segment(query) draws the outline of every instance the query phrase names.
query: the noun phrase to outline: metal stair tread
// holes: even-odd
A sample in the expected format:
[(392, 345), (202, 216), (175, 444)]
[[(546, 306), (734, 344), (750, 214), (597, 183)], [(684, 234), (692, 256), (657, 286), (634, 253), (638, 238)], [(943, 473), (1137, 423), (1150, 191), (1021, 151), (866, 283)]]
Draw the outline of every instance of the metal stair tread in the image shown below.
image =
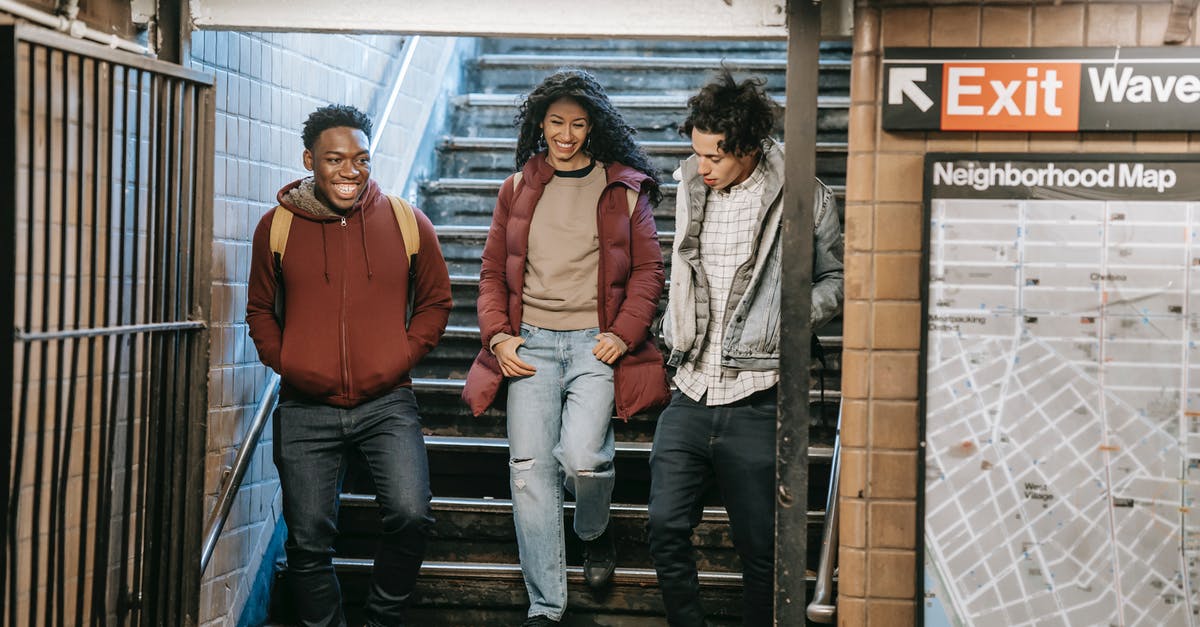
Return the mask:
[[(512, 499), (493, 498), (440, 497), (434, 496), (430, 502), (435, 511), (512, 514)], [(615, 516), (646, 518), (648, 511), (648, 505), (632, 503), (611, 503), (610, 512)], [(340, 498), (341, 504), (346, 507), (374, 507), (376, 499), (375, 494), (353, 493), (341, 493)], [(728, 522), (728, 514), (724, 506), (705, 506), (702, 513), (702, 522)], [(807, 514), (810, 524), (823, 523), (825, 514), (824, 510), (809, 510)], [(572, 511), (575, 507), (574, 501), (564, 501), (564, 508)]]
[[(420, 577), (453, 577), (459, 579), (481, 579), (523, 581), (520, 564), (475, 562), (427, 562), (422, 563)], [(651, 586), (658, 585), (655, 570), (646, 568), (626, 568), (618, 567), (613, 576), (614, 585)], [(740, 587), (742, 579), (741, 574), (736, 572), (702, 571), (698, 573), (701, 585), (708, 587), (715, 586)], [(374, 560), (370, 558), (357, 558), (335, 557), (333, 561), (335, 569), (341, 572), (370, 573), (373, 567)], [(567, 566), (568, 580), (573, 583), (583, 583), (582, 566)], [(806, 580), (810, 583), (815, 583), (815, 576), (806, 571)]]
[[(442, 139), (442, 148), (454, 150), (499, 150), (511, 152), (515, 151), (517, 142), (516, 138), (504, 137), (487, 137), (447, 136)], [(638, 143), (650, 154), (692, 154), (692, 147), (690, 142), (682, 141), (639, 141)], [(816, 153), (829, 153), (834, 152), (843, 153), (848, 150), (848, 142), (816, 142)]]
[[(613, 94), (608, 97), (613, 105), (621, 109), (653, 108), (681, 109), (686, 107), (688, 96), (681, 94)], [(456, 101), (462, 105), (483, 107), (518, 106), (524, 98), (525, 94), (501, 93), (489, 93), (473, 92), (456, 97)], [(819, 95), (818, 108), (841, 109), (850, 107), (850, 98), (846, 96), (833, 96)], [(772, 98), (781, 106), (785, 106), (784, 96), (777, 95)]]
[[(424, 435), (424, 440), (427, 448), (439, 450), (496, 451), (506, 451), (508, 447), (508, 438), (453, 436)], [(648, 456), (652, 446), (652, 442), (631, 442), (618, 440), (615, 444), (616, 453), (620, 453), (635, 455)], [(810, 446), (808, 450), (809, 458), (817, 460), (828, 461), (832, 459), (833, 448), (829, 446)]]
[[(435, 229), (437, 233), (439, 240), (453, 240), (485, 240), (490, 230), (490, 226), (484, 225), (435, 225)], [(658, 231), (658, 238), (661, 243), (673, 241), (674, 235), (674, 231)]]
[[(574, 67), (616, 69), (717, 69), (724, 65), (734, 70), (749, 71), (786, 71), (787, 57), (769, 58), (686, 56), (606, 55), (573, 55), (559, 54), (553, 55), (488, 53), (479, 55), (475, 60), (479, 68), (506, 67), (532, 67), (536, 68), (569, 66)], [(819, 69), (832, 70), (850, 70), (851, 60), (820, 58)]]
[[(449, 337), (457, 339), (479, 339), (479, 331), (478, 326), (451, 325), (446, 327), (444, 337)], [(842, 342), (842, 336), (819, 336), (818, 339), (827, 350), (831, 350), (836, 346), (840, 350)], [(478, 277), (470, 275), (451, 275), (451, 285), (475, 285), (478, 281)]]
[[(505, 179), (487, 178), (446, 177), (423, 183), (423, 188), (426, 193), (465, 191), (482, 191), (497, 194)], [(664, 194), (675, 193), (678, 183), (664, 183), (661, 187)], [(845, 190), (845, 185), (829, 185), (836, 196), (844, 196)]]
[[(465, 385), (466, 380), (457, 378), (412, 378), (412, 385), (415, 391), (442, 392), (461, 392)], [(811, 389), (809, 402), (834, 401), (841, 401), (841, 390), (829, 390)]]

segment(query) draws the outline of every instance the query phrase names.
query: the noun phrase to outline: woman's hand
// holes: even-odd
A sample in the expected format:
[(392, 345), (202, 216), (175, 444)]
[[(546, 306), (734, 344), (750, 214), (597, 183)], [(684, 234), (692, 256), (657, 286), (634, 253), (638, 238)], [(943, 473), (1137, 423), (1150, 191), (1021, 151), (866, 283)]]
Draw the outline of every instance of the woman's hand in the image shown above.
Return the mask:
[(626, 352), (627, 348), (610, 334), (606, 333), (597, 335), (597, 342), (592, 351), (595, 357), (606, 364), (611, 365), (622, 355)]
[(517, 354), (517, 348), (526, 341), (518, 335), (497, 343), (493, 348), (493, 353), (499, 362), (503, 375), (507, 377), (518, 377), (534, 375), (536, 368), (520, 359)]

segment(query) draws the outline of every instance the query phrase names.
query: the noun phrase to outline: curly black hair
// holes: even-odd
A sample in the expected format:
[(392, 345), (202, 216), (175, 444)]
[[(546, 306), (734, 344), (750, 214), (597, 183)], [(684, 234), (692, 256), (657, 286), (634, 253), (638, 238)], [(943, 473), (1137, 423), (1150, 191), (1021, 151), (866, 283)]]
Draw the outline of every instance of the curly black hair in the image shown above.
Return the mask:
[(318, 108), (309, 115), (304, 124), (302, 134), (302, 139), (304, 146), (307, 150), (312, 150), (315, 142), (322, 132), (330, 128), (341, 127), (347, 127), (361, 130), (369, 139), (372, 135), (372, 122), (368, 116), (352, 105), (331, 104), (324, 107)]
[(751, 77), (738, 84), (729, 69), (723, 67), (719, 75), (688, 100), (689, 115), (679, 128), (680, 135), (690, 137), (693, 129), (712, 134), (724, 134), (724, 140), (717, 144), (724, 152), (740, 157), (765, 149), (776, 123), (779, 107), (764, 91), (765, 79)]
[(517, 170), (521, 169), (529, 159), (547, 148), (541, 126), (550, 105), (563, 98), (574, 100), (587, 112), (591, 126), (584, 152), (602, 163), (621, 163), (645, 174), (654, 182), (645, 186), (652, 204), (657, 205), (662, 198), (660, 177), (644, 150), (634, 139), (637, 131), (627, 123), (610, 101), (605, 91), (593, 75), (581, 69), (560, 69), (546, 78), (529, 94), (521, 105), (514, 121), (519, 131), (515, 160)]

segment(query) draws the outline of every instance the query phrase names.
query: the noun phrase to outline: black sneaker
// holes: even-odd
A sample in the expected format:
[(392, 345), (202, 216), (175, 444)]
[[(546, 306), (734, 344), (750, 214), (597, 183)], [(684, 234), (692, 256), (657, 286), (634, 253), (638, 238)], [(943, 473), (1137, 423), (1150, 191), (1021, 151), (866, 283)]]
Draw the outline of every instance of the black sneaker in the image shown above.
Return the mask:
[(603, 588), (609, 583), (615, 570), (615, 549), (612, 537), (607, 528), (599, 537), (589, 541), (584, 541), (584, 558), (583, 569), (586, 582), (593, 589)]
[(523, 622), (521, 627), (542, 627), (555, 625), (559, 625), (560, 622), (543, 615), (530, 616)]

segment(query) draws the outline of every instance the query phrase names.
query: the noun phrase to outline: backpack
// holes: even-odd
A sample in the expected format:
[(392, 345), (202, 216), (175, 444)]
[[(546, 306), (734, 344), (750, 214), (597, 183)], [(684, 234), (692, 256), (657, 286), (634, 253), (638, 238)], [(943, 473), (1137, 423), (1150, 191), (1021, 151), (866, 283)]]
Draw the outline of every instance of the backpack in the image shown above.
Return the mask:
[[(283, 287), (282, 262), (286, 247), (294, 214), (290, 211), (275, 207), (269, 234), (269, 244), (274, 264), (276, 282), (275, 313), (278, 322), (282, 326), (284, 318), (283, 305)], [(389, 194), (387, 197), (391, 205), (402, 236), (409, 259), (409, 283), (411, 292), (417, 256), (420, 248), (420, 238), (417, 221), (413, 207), (403, 199)]]

